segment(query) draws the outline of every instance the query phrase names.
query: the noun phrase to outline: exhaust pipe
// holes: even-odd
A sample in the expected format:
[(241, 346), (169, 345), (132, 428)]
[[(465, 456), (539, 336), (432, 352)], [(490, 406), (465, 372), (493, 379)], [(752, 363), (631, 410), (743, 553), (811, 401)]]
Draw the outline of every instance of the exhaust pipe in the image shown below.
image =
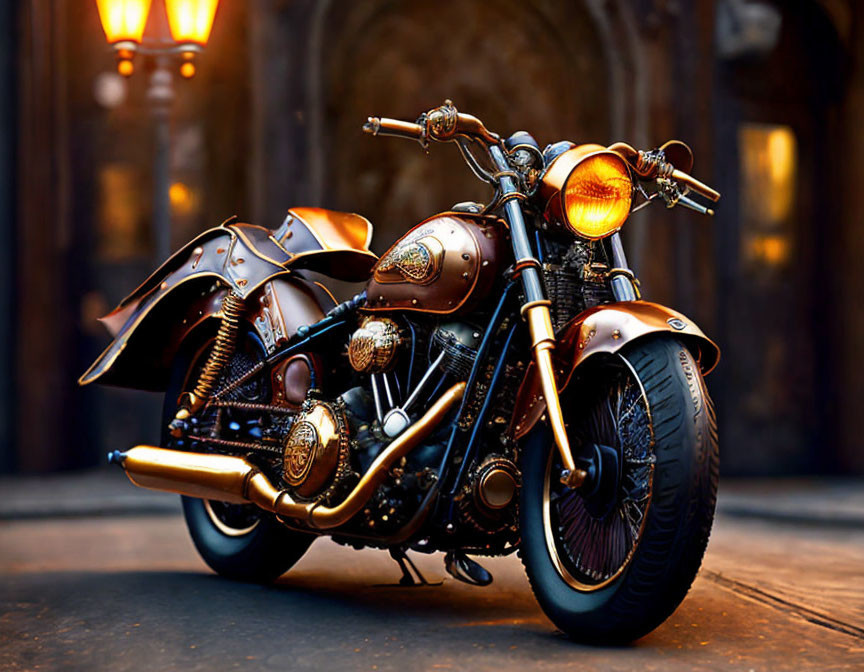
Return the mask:
[(192, 497), (237, 503), (252, 503), (277, 515), (301, 521), (314, 528), (322, 530), (335, 528), (350, 520), (367, 502), (395, 465), (436, 429), (455, 404), (462, 399), (466, 385), (462, 381), (446, 391), (421, 418), (399, 436), (379, 455), (348, 496), (339, 504), (331, 507), (310, 503), (296, 503), (287, 491), (276, 489), (266, 476), (243, 458), (225, 455), (192, 453), (150, 446), (137, 446), (125, 452), (109, 453), (109, 462), (120, 464), (133, 484), (145, 488), (173, 492)]

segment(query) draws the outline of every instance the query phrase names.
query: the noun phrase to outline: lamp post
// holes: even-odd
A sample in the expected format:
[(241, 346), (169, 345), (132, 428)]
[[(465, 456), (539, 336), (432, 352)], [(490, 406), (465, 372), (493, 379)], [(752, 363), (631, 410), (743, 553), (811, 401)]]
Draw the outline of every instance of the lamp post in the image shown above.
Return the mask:
[(147, 38), (144, 34), (152, 0), (95, 0), (106, 39), (113, 48), (117, 58), (117, 71), (125, 77), (131, 77), (135, 71), (134, 60), (137, 54), (152, 59), (154, 66), (149, 79), (147, 98), (151, 108), (154, 128), (153, 201), (153, 228), (155, 251), (159, 261), (166, 259), (171, 251), (170, 168), (170, 111), (174, 97), (172, 63), (178, 63), (181, 76), (188, 79), (196, 74), (195, 56), (203, 51), (209, 39), (219, 0), (164, 0), (171, 40)]

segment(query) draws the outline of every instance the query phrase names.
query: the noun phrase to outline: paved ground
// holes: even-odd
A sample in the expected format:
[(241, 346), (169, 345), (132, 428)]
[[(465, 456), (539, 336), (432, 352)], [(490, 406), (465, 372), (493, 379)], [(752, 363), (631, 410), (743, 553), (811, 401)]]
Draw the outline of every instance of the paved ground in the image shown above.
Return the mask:
[[(864, 668), (864, 510), (856, 484), (801, 484), (756, 483), (728, 485), (702, 573), (681, 608), (658, 630), (628, 648), (597, 648), (575, 645), (558, 635), (534, 601), (517, 558), (489, 561), (496, 582), (482, 590), (447, 579), (440, 587), (405, 589), (392, 586), (400, 574), (386, 553), (350, 551), (322, 539), (275, 587), (259, 587), (230, 582), (211, 575), (195, 554), (171, 496), (145, 494), (147, 515), (137, 515), (135, 506), (105, 499), (99, 507), (93, 505), (105, 492), (77, 490), (55, 481), (56, 506), (26, 520), (0, 507), (0, 621), (0, 670), (185, 670), (257, 669), (292, 670), (740, 670), (860, 670)], [(445, 578), (440, 556), (414, 557), (429, 578)], [(801, 517), (801, 510), (813, 511), (813, 518)]]

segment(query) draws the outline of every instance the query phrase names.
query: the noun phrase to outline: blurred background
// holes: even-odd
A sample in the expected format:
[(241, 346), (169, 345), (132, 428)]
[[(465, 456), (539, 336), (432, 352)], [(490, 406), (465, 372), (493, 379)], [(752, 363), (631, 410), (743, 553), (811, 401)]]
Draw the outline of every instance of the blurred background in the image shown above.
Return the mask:
[[(435, 146), (427, 156), (413, 143), (364, 136), (359, 129), (368, 114), (410, 119), (448, 98), (502, 135), (526, 128), (543, 144), (563, 139), (607, 144), (619, 140), (647, 149), (679, 137), (695, 149), (694, 175), (724, 193), (714, 219), (654, 206), (635, 215), (624, 228), (625, 243), (647, 299), (671, 305), (694, 319), (723, 349), (723, 361), (707, 381), (720, 413), (722, 468), (728, 475), (864, 474), (861, 410), (864, 402), (864, 319), (859, 292), (864, 285), (864, 207), (858, 193), (864, 178), (864, 5), (854, 0), (569, 0), (222, 0), (195, 78), (185, 80), (173, 64), (154, 95), (151, 59), (135, 56), (135, 74), (123, 79), (103, 33), (95, 0), (3, 0), (0, 4), (0, 295), (0, 473), (40, 473), (98, 466), (107, 451), (157, 439), (160, 398), (146, 393), (75, 385), (78, 377), (110, 340), (95, 318), (109, 311), (160, 263), (159, 248), (176, 247), (234, 214), (243, 220), (275, 228), (293, 204), (361, 212), (374, 223), (376, 253), (418, 221), (459, 201), (489, 198), (450, 146)], [(165, 5), (153, 1), (147, 34), (166, 34)], [(167, 178), (166, 214), (154, 197), (154, 175)], [(170, 241), (160, 239), (153, 222), (170, 218)]]

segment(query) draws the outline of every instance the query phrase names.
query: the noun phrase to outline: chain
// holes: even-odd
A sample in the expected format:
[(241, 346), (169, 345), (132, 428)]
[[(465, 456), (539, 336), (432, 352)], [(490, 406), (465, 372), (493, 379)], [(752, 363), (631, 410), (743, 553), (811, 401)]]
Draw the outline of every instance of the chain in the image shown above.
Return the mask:
[(244, 402), (223, 401), (215, 398), (209, 405), (215, 408), (230, 408), (247, 411), (257, 411), (275, 413), (296, 414), (299, 410), (282, 406)]
[(237, 441), (192, 435), (188, 435), (188, 439), (192, 441), (200, 441), (209, 445), (233, 448), (245, 451), (253, 450), (275, 454), (282, 457), (282, 448), (276, 445), (271, 446), (266, 444)]

